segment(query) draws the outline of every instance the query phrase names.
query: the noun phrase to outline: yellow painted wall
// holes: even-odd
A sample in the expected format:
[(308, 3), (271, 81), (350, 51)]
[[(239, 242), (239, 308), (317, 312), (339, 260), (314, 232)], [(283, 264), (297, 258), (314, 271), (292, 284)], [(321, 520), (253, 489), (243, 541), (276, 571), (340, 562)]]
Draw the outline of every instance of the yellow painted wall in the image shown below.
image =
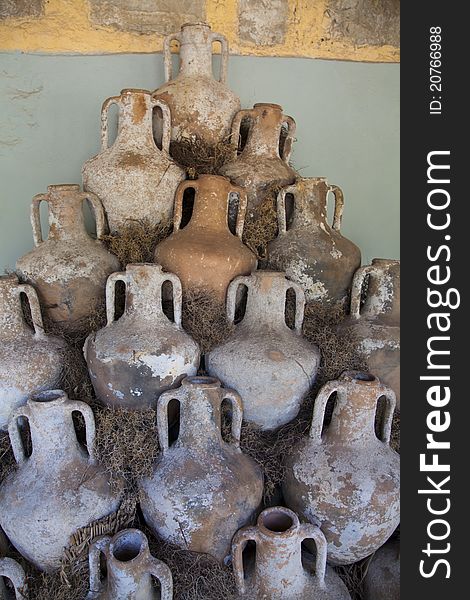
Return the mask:
[[(31, 53), (64, 53), (87, 54), (129, 53), (151, 53), (161, 51), (163, 36), (152, 34), (131, 33), (120, 31), (110, 27), (100, 27), (90, 23), (88, 0), (47, 0), (44, 15), (36, 19), (10, 18), (0, 21), (0, 51), (19, 51)], [(213, 29), (227, 36), (232, 54), (263, 56), (286, 56), (376, 62), (399, 62), (399, 48), (392, 46), (357, 46), (345, 37), (330, 36), (331, 24), (327, 8), (327, 0), (289, 0), (289, 13), (287, 31), (283, 44), (263, 47), (241, 42), (238, 37), (238, 0), (206, 0), (206, 19)]]

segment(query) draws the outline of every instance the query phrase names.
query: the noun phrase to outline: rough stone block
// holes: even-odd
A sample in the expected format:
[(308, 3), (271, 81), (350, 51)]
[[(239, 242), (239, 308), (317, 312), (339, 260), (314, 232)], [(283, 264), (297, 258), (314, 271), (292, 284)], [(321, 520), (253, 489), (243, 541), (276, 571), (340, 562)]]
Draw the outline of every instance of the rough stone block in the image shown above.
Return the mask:
[(44, 0), (0, 0), (0, 19), (11, 18), (19, 18), (30, 17), (34, 18), (42, 16), (44, 9)]
[(239, 0), (239, 34), (241, 41), (252, 43), (262, 46), (271, 46), (283, 43), (287, 29), (288, 7), (288, 0)]
[(180, 26), (184, 23), (205, 20), (205, 0), (90, 0), (90, 16), (92, 23), (99, 25), (110, 26), (119, 30), (132, 32), (168, 34), (179, 30)]
[(375, 46), (388, 45), (399, 47), (400, 39), (400, 0), (329, 0), (328, 11), (331, 21), (330, 33), (332, 37), (345, 37), (356, 45), (370, 45)]

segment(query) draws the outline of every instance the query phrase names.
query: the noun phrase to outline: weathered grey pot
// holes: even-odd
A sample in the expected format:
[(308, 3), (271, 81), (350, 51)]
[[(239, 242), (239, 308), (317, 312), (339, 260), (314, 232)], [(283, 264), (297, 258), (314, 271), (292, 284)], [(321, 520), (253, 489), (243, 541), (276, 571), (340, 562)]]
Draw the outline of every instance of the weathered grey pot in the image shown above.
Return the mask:
[[(171, 133), (171, 140), (199, 138), (209, 146), (228, 138), (233, 117), (240, 108), (240, 100), (227, 86), (227, 71), (229, 52), (227, 39), (219, 33), (213, 33), (208, 23), (189, 23), (181, 26), (181, 31), (167, 36), (164, 41), (165, 83), (154, 92), (154, 97), (167, 103), (170, 107), (172, 124)], [(214, 78), (212, 66), (212, 46), (214, 42), (221, 42), (221, 63), (219, 79)], [(173, 40), (179, 42), (180, 69), (178, 75), (173, 78), (172, 60), (170, 45)], [(158, 140), (161, 135), (161, 121), (156, 113), (155, 118), (155, 135)]]
[[(96, 193), (101, 200), (106, 211), (109, 228), (112, 233), (119, 233), (129, 219), (144, 219), (151, 225), (156, 225), (162, 222), (169, 222), (172, 216), (174, 194), (178, 185), (185, 177), (185, 172), (171, 159), (169, 152), (171, 121), (170, 110), (164, 102), (152, 98), (151, 93), (145, 90), (131, 89), (123, 89), (120, 96), (108, 98), (104, 103), (102, 109), (101, 152), (83, 164), (82, 172), (84, 189)], [(109, 147), (108, 132), (108, 113), (110, 106), (115, 104), (119, 107), (118, 132), (116, 140)], [(163, 123), (162, 150), (157, 147), (154, 140), (152, 126), (153, 113), (156, 106), (161, 111)]]
[[(234, 321), (237, 293), (240, 285), (246, 286), (248, 291), (245, 315), (228, 340), (211, 351), (206, 357), (206, 367), (209, 374), (219, 378), (225, 385), (237, 390), (243, 400), (245, 420), (255, 424), (265, 430), (274, 429), (290, 421), (297, 415), (303, 398), (315, 381), (320, 360), (320, 353), (317, 347), (309, 343), (302, 335), (305, 300), (303, 291), (299, 285), (287, 280), (284, 273), (269, 271), (254, 271), (250, 277), (238, 277), (230, 284), (227, 296), (227, 312), (229, 323)], [(295, 330), (291, 330), (286, 324), (285, 316), (286, 294), (289, 289), (294, 289), (296, 296)]]
[[(295, 170), (289, 166), (289, 161), (296, 128), (295, 122), (291, 117), (284, 115), (282, 107), (276, 104), (264, 103), (259, 103), (254, 105), (253, 109), (239, 111), (233, 120), (231, 137), (234, 144), (238, 143), (242, 121), (247, 119), (250, 124), (246, 143), (240, 154), (221, 168), (220, 174), (229, 178), (234, 183), (246, 189), (248, 200), (247, 218), (252, 219), (255, 211), (266, 196), (267, 192), (275, 186), (284, 186), (294, 183), (296, 176)], [(284, 126), (288, 130), (281, 154), (280, 147), (281, 133)]]
[[(208, 377), (191, 377), (185, 379), (179, 389), (166, 392), (159, 397), (157, 408), (158, 433), (162, 453), (157, 462), (152, 476), (140, 482), (140, 502), (145, 520), (158, 536), (185, 549), (210, 554), (222, 562), (230, 553), (231, 538), (237, 530), (251, 521), (260, 505), (263, 493), (263, 474), (251, 458), (242, 453), (239, 446), (242, 418), (242, 403), (239, 395), (231, 390), (221, 388), (219, 380)], [(168, 435), (168, 416), (169, 402), (175, 398), (179, 403), (180, 411), (179, 436), (170, 446)], [(232, 412), (232, 432), (233, 442), (227, 444), (221, 437), (221, 409), (223, 401), (230, 401)]]
[[(0, 490), (0, 524), (12, 543), (20, 553), (38, 568), (44, 571), (51, 572), (59, 568), (64, 549), (70, 545), (70, 536), (80, 528), (112, 513), (118, 509), (122, 495), (118, 487), (111, 489), (108, 477), (103, 468), (97, 465), (94, 456), (95, 421), (91, 408), (83, 402), (69, 400), (63, 391), (55, 390), (43, 392), (28, 400), (27, 404), (13, 412), (9, 424), (10, 440), (18, 468), (3, 481)], [(72, 418), (72, 412), (81, 413), (85, 422), (87, 446), (87, 452), (78, 442)], [(21, 438), (18, 421), (20, 417), (27, 419), (31, 433), (32, 453), (27, 457)]]
[(19, 563), (10, 558), (0, 558), (0, 600), (7, 600), (12, 598), (3, 582), (3, 578), (7, 578), (11, 583), (13, 587), (16, 600), (25, 600), (29, 598), (25, 572)]
[[(237, 532), (232, 542), (232, 563), (238, 592), (241, 598), (247, 598), (259, 600), (350, 600), (350, 596), (346, 587), (337, 574), (326, 565), (327, 553), (327, 545), (324, 535), (316, 525), (300, 523), (296, 514), (283, 506), (265, 509), (260, 515), (256, 527), (246, 527)], [(315, 541), (316, 555), (314, 573), (303, 567), (301, 545), (306, 538)], [(243, 551), (249, 541), (256, 542), (256, 558), (249, 563), (245, 571), (243, 557)]]
[[(400, 408), (400, 260), (376, 259), (369, 265), (361, 268), (355, 273), (352, 287), (350, 316), (341, 324), (341, 328), (351, 328), (357, 343), (358, 350), (366, 357), (369, 371), (377, 375), (381, 381), (393, 389), (397, 398), (397, 407)], [(366, 276), (369, 276), (366, 298), (362, 308), (361, 303), (362, 286)]]
[[(173, 596), (173, 585), (171, 571), (167, 565), (150, 554), (147, 538), (144, 533), (136, 529), (125, 529), (113, 536), (104, 536), (96, 539), (91, 546), (89, 554), (90, 584), (90, 590), (86, 600), (171, 600)], [(106, 559), (106, 577), (102, 579), (100, 564), (101, 553)], [(156, 578), (160, 584), (160, 591), (153, 586), (152, 577)]]
[[(125, 272), (115, 273), (108, 278), (106, 292), (107, 326), (88, 337), (84, 346), (84, 353), (97, 397), (103, 404), (113, 407), (119, 406), (132, 409), (155, 408), (158, 397), (162, 392), (178, 385), (185, 376), (196, 374), (200, 360), (200, 352), (197, 344), (182, 328), (181, 322), (182, 306), (181, 282), (176, 275), (163, 272), (158, 264), (128, 264)], [(162, 311), (162, 290), (164, 282), (171, 282), (173, 290), (174, 323)], [(115, 288), (117, 280), (126, 284), (126, 303), (124, 315), (115, 322)]]
[[(175, 273), (180, 278), (184, 292), (190, 289), (203, 289), (221, 303), (225, 303), (228, 286), (234, 277), (249, 273), (258, 266), (256, 256), (241, 242), (246, 210), (246, 191), (234, 185), (226, 178), (213, 175), (202, 175), (197, 180), (184, 182), (179, 187), (175, 198), (174, 217), (174, 229), (172, 234), (158, 245), (155, 251), (155, 261), (167, 271)], [(189, 223), (181, 229), (184, 191), (189, 188), (195, 189), (193, 209)], [(230, 194), (236, 194), (239, 200), (234, 234), (229, 227)]]
[[(399, 478), (400, 474), (399, 455), (389, 447), (392, 418), (395, 406), (395, 394), (391, 389), (383, 385), (373, 375), (357, 372), (345, 372), (339, 380), (329, 382), (322, 387), (316, 398), (309, 437), (302, 440), (293, 448), (286, 461), (286, 473), (283, 489), (286, 504), (303, 518), (312, 523), (319, 524), (328, 542), (328, 562), (337, 565), (353, 563), (373, 553), (387, 540), (399, 524), (400, 510)], [(383, 395), (386, 399), (386, 406), (379, 439), (375, 433), (374, 425), (378, 399)], [(337, 395), (331, 422), (322, 436), (322, 431), (326, 404), (335, 391)]]
[[(353, 274), (361, 263), (361, 254), (359, 248), (340, 233), (344, 202), (342, 190), (338, 187), (328, 184), (325, 178), (299, 178), (294, 185), (281, 189), (277, 199), (277, 209), (279, 228), (279, 236), (268, 244), (268, 263), (273, 269), (285, 271), (288, 277), (303, 287), (307, 301), (319, 301), (323, 303), (345, 303), (349, 298)], [(335, 196), (335, 210), (332, 226), (327, 221), (327, 199), (329, 191)], [(286, 198), (288, 194), (292, 196), (293, 204), (286, 206)]]
[(389, 541), (377, 551), (368, 566), (366, 575), (364, 581), (364, 600), (400, 600), (400, 546), (399, 541), (395, 540)]
[[(57, 323), (65, 330), (72, 329), (83, 319), (87, 318), (101, 307), (104, 299), (104, 290), (107, 276), (120, 268), (119, 260), (106, 249), (100, 240), (106, 230), (106, 221), (102, 205), (96, 196), (88, 192), (81, 192), (79, 186), (74, 184), (49, 185), (47, 194), (40, 194), (34, 197), (31, 209), (31, 216), (34, 240), (36, 247), (17, 261), (16, 268), (20, 279), (35, 286), (45, 315)], [(96, 219), (97, 239), (92, 239), (85, 229), (83, 206), (84, 199), (91, 203)], [(42, 237), (39, 208), (42, 201), (47, 201), (49, 209), (49, 237), (44, 241)]]
[[(19, 284), (16, 275), (0, 276), (0, 429), (7, 430), (10, 413), (19, 406), (25, 403), (30, 394), (57, 386), (63, 371), (66, 343), (62, 339), (45, 334), (38, 297), (32, 286)], [(21, 293), (28, 298), (34, 330), (25, 323), (21, 304)]]

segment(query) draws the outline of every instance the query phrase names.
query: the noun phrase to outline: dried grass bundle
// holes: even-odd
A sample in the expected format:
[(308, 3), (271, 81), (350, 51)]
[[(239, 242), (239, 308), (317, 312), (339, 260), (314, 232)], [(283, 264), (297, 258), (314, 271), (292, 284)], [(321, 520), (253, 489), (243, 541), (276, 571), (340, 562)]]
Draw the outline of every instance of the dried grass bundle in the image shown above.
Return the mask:
[(179, 140), (171, 142), (170, 147), (170, 153), (174, 160), (182, 166), (185, 170), (189, 179), (196, 179), (199, 175), (206, 174), (210, 174), (217, 175), (224, 164), (235, 157), (236, 147), (230, 142), (228, 138), (219, 142), (213, 146), (208, 145), (200, 138), (182, 138)]
[(260, 261), (265, 261), (267, 257), (267, 247), (269, 242), (275, 238), (278, 232), (278, 225), (276, 205), (276, 201), (277, 195), (281, 188), (279, 185), (271, 185), (265, 190), (264, 198), (256, 209), (251, 217), (249, 215), (245, 220), (243, 235), (243, 243), (257, 256)]

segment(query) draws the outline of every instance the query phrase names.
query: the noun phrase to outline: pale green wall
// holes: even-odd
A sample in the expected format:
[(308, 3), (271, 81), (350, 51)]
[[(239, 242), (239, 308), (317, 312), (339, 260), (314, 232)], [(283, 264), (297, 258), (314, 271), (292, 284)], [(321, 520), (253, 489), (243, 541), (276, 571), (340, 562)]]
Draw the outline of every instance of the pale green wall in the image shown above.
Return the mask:
[[(375, 257), (399, 258), (399, 66), (392, 64), (372, 64), (302, 59), (231, 57), (229, 73), (230, 86), (240, 95), (244, 108), (261, 101), (280, 103), (297, 122), (298, 130), (293, 159), (303, 176), (327, 176), (331, 182), (343, 187), (346, 200), (343, 233), (362, 247), (364, 263)], [(100, 105), (106, 97), (117, 94), (124, 87), (156, 88), (163, 80), (162, 55), (54, 56), (0, 54), (0, 268), (13, 267), (16, 259), (32, 247), (32, 239), (29, 221), (29, 206), (32, 195), (45, 191), (48, 183), (80, 182), (81, 164), (99, 150)]]

